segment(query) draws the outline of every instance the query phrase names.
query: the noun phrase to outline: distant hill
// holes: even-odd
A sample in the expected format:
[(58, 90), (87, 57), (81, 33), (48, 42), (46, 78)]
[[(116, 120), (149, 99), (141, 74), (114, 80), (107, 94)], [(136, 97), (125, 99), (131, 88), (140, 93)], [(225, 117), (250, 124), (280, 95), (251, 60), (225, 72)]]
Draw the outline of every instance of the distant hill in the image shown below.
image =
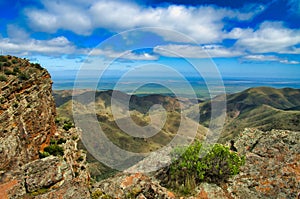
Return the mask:
[[(255, 127), (262, 130), (267, 131), (274, 129), (282, 129), (300, 131), (300, 89), (285, 88), (281, 89), (277, 89), (269, 87), (255, 87), (236, 93), (227, 95), (227, 115), (225, 124), (220, 141), (223, 142), (234, 137), (245, 128)], [(151, 106), (155, 104), (161, 104), (167, 111), (172, 112), (172, 120), (167, 122), (168, 132), (172, 129), (172, 133), (176, 133), (173, 125), (179, 122), (180, 116), (180, 101), (170, 96), (158, 95), (137, 96), (133, 95), (130, 101), (130, 109), (132, 112), (131, 116), (139, 123), (145, 123), (146, 119), (145, 115)], [(54, 91), (54, 95), (59, 115), (72, 118), (72, 105), (71, 100), (72, 91)], [(98, 111), (98, 119), (105, 118), (113, 122), (109, 109), (112, 91), (95, 92)], [(203, 102), (199, 101), (200, 113), (200, 121), (193, 119), (206, 127), (209, 126), (211, 111), (210, 99)], [(185, 111), (190, 118), (194, 118), (196, 108), (192, 106), (190, 108), (185, 106)], [(127, 94), (118, 91), (118, 97), (122, 98), (127, 97)], [(82, 91), (77, 94), (89, 96), (89, 91)], [(94, 100), (87, 96), (87, 104)], [(112, 128), (115, 128), (115, 125), (108, 125)], [(183, 103), (188, 106), (193, 104)]]
[[(188, 119), (188, 124), (192, 125), (199, 122), (200, 124), (197, 134), (197, 138), (201, 139), (205, 138), (210, 121), (211, 107), (210, 99), (204, 102), (200, 101), (195, 106), (186, 99), (176, 99), (172, 97), (163, 95), (131, 96), (129, 105), (130, 119), (123, 111), (120, 105), (123, 99), (129, 96), (121, 92), (116, 92), (117, 97), (117, 101), (114, 108), (118, 109), (118, 117), (113, 117), (111, 110), (111, 101), (112, 91), (93, 92), (85, 90), (76, 92), (76, 96), (81, 96), (85, 99), (85, 103), (80, 110), (80, 114), (89, 114), (91, 103), (95, 101), (97, 118), (107, 137), (116, 145), (126, 150), (136, 152), (147, 152), (156, 150), (170, 142), (177, 133), (181, 120), (181, 101), (184, 101), (184, 111), (190, 119)], [(269, 131), (272, 129), (282, 129), (287, 130), (300, 131), (300, 90), (288, 88), (278, 89), (267, 87), (259, 87), (255, 88), (251, 88), (241, 92), (227, 95), (227, 114), (225, 123), (219, 142), (224, 143), (230, 139), (233, 139), (246, 128), (257, 128), (264, 131)], [(147, 113), (150, 107), (155, 104), (161, 104), (168, 112), (167, 120), (162, 130), (154, 136), (146, 139), (133, 137), (122, 131), (118, 126), (116, 122), (126, 124), (133, 119), (138, 126), (145, 126), (149, 124), (150, 119)], [(64, 117), (72, 119), (72, 91), (54, 91), (54, 96), (57, 107), (57, 112), (60, 117)], [(88, 153), (88, 159), (95, 167), (92, 173), (104, 166), (100, 164)], [(200, 121), (195, 118), (197, 111), (200, 111)], [(184, 131), (189, 132), (188, 125)], [(140, 132), (145, 134), (148, 132)]]
[[(296, 89), (288, 88), (278, 89), (267, 87), (257, 87), (255, 88), (251, 88), (241, 92), (227, 95), (227, 116), (226, 121), (220, 141), (222, 142), (235, 137), (240, 132), (245, 128), (254, 127), (266, 131), (273, 129), (282, 129), (300, 131), (300, 108), (299, 110), (300, 102), (300, 89)], [(200, 122), (206, 126), (208, 126), (210, 119), (211, 110), (210, 101), (207, 101), (199, 105), (201, 106), (200, 115)]]

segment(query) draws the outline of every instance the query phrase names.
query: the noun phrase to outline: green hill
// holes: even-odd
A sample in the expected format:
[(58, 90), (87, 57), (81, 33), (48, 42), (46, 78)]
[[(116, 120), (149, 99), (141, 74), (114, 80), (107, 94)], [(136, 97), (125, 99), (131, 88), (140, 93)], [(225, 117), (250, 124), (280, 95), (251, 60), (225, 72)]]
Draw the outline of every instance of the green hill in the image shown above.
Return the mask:
[[(299, 109), (300, 103), (300, 90), (289, 88), (278, 89), (267, 87), (257, 87), (255, 88), (251, 88), (241, 92), (227, 95), (227, 115), (225, 124), (222, 135), (220, 139), (220, 142), (233, 138), (245, 128), (255, 127), (262, 130), (267, 131), (273, 129), (282, 129), (298, 131), (300, 130), (300, 113)], [(210, 100), (200, 104), (200, 121), (203, 125), (208, 126), (210, 120), (211, 110)]]

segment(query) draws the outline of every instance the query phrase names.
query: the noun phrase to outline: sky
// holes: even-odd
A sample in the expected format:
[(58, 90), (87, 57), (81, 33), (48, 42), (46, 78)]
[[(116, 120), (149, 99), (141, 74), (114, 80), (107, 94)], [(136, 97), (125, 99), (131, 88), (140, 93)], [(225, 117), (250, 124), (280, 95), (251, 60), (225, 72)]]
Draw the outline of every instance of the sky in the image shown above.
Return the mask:
[(1, 53), (25, 57), (46, 67), (54, 79), (63, 78), (73, 75), (80, 69), (84, 68), (88, 71), (93, 71), (100, 67), (102, 72), (108, 63), (112, 63), (111, 70), (106, 74), (118, 74), (122, 71), (143, 66), (143, 73), (155, 75), (169, 73), (164, 70), (159, 70), (167, 66), (186, 75), (193, 76), (194, 72), (189, 66), (191, 62), (202, 66), (201, 75), (207, 75), (214, 73), (211, 65), (215, 65), (222, 77), (245, 77), (300, 78), (300, 0), (251, 0), (247, 1), (235, 0), (171, 0), (167, 1), (155, 0), (25, 0), (0, 0), (0, 45)]

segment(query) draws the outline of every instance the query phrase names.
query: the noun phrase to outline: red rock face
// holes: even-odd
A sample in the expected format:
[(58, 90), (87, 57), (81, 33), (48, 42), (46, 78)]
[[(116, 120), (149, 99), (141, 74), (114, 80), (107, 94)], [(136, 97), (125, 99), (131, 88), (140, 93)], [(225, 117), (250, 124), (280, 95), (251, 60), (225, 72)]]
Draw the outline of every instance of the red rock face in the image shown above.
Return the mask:
[[(0, 109), (0, 199), (13, 198), (45, 198), (49, 199), (64, 198), (90, 198), (88, 187), (89, 183), (89, 174), (85, 164), (85, 154), (77, 149), (77, 145), (79, 134), (74, 128), (67, 131), (60, 129), (56, 129), (55, 119), (56, 113), (56, 109), (52, 93), (52, 82), (49, 74), (46, 70), (35, 64), (31, 64), (26, 60), (8, 56), (4, 57), (0, 55), (0, 69), (14, 71), (13, 74), (6, 72), (6, 74), (0, 72), (0, 102), (1, 100)], [(50, 139), (58, 138), (54, 136), (58, 136), (66, 141), (61, 146), (65, 154), (61, 157), (50, 156), (39, 160), (39, 151), (41, 151), (50, 144)], [(4, 64), (11, 67), (2, 67), (1, 61), (6, 59), (11, 64)], [(76, 136), (78, 139), (71, 139)]]
[(1, 101), (0, 110), (0, 167), (2, 171), (8, 170), (17, 166), (20, 166), (30, 161), (37, 159), (39, 150), (43, 150), (43, 148), (49, 144), (50, 138), (56, 131), (55, 122), (55, 117), (56, 113), (54, 100), (51, 93), (52, 91), (52, 82), (49, 73), (44, 69), (37, 67), (26, 60), (11, 57), (7, 57), (8, 63), (12, 59), (14, 64), (4, 70), (16, 71), (18, 67), (19, 71), (12, 75), (6, 75), (6, 81), (0, 82), (0, 97)]

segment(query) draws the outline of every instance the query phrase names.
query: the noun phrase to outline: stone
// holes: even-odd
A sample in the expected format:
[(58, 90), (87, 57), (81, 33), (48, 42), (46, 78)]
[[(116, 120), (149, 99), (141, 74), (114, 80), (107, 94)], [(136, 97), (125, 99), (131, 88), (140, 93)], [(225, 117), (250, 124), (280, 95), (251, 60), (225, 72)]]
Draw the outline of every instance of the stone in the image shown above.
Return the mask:
[(25, 184), (25, 186), (27, 190), (28, 193), (32, 192), (37, 191), (42, 188), (49, 188), (65, 178), (71, 178), (67, 176), (64, 175), (71, 175), (71, 173), (68, 173), (69, 167), (65, 161), (61, 161), (59, 157), (50, 156), (49, 157), (37, 160), (34, 161), (29, 163), (24, 166)]
[(300, 147), (300, 133), (296, 132), (281, 130), (274, 130), (267, 132), (263, 132), (256, 129), (247, 129), (236, 139), (236, 147), (238, 148), (238, 152), (246, 156), (246, 164), (242, 167), (239, 175), (233, 177), (230, 183), (228, 183), (228, 190), (234, 198), (295, 198), (300, 189), (300, 153), (299, 155)]

